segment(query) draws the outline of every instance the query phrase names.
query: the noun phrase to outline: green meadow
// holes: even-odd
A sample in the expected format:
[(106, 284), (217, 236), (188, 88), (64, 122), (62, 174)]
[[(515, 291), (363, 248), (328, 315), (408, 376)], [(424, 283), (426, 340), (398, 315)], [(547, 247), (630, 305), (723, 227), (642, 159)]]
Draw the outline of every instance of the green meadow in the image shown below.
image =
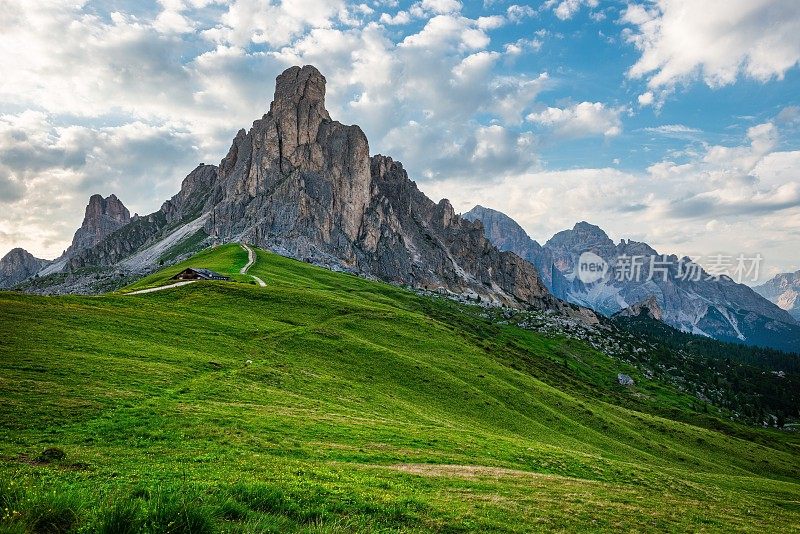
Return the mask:
[[(477, 308), (330, 271), (259, 250), (251, 272), (268, 283), (262, 288), (240, 272), (248, 253), (235, 243), (204, 252), (109, 295), (43, 297), (0, 291), (0, 532), (331, 532), (730, 531), (795, 532), (800, 528), (800, 437), (794, 432), (748, 427), (691, 410), (694, 398), (638, 374), (580, 341), (543, 335), (485, 319)], [(169, 284), (171, 276), (188, 266), (209, 268), (231, 276), (231, 282), (200, 282), (146, 294), (126, 295), (135, 290)], [(627, 388), (616, 384), (618, 371), (633, 374), (637, 386)]]

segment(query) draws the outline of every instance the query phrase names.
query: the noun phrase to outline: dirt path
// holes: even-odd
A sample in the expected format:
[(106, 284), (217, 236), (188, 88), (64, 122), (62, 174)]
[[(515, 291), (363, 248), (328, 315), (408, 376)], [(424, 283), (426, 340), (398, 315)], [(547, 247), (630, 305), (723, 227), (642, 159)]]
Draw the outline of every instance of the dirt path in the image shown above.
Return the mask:
[[(256, 256), (253, 250), (247, 245), (243, 243), (239, 243), (248, 253), (248, 261), (246, 265), (240, 270), (240, 274), (246, 275), (250, 267), (254, 264), (256, 260)], [(257, 276), (253, 275), (249, 275), (262, 287), (266, 287), (266, 283), (262, 279)]]
[(190, 284), (195, 282), (195, 280), (191, 280), (187, 281), (183, 281), (174, 283), (169, 285), (151, 288), (134, 291), (126, 294), (127, 295), (134, 295), (150, 293), (164, 290)]

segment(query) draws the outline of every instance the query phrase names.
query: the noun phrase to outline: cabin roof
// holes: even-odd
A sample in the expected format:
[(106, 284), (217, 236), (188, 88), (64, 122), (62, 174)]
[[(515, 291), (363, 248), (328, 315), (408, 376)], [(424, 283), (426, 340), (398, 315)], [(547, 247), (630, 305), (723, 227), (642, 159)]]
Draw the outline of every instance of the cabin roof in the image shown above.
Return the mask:
[(191, 270), (195, 272), (204, 276), (211, 277), (223, 277), (225, 276), (221, 274), (211, 270), (203, 268), (190, 268), (187, 270)]
[(196, 273), (200, 277), (206, 279), (217, 279), (228, 280), (229, 277), (216, 272), (209, 269), (189, 267), (174, 276), (173, 278), (176, 278), (185, 273), (190, 272)]

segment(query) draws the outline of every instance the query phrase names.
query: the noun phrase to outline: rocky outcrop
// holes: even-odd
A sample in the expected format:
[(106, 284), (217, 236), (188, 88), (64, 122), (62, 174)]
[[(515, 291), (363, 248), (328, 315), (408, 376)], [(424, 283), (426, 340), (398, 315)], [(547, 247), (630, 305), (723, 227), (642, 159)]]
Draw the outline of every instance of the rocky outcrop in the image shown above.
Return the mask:
[(628, 387), (633, 386), (635, 385), (635, 381), (628, 375), (623, 373), (618, 373), (617, 378), (618, 384)]
[(502, 252), (485, 237), (482, 224), (473, 222), (456, 215), (449, 201), (445, 200), (435, 203), (426, 197), (408, 177), (401, 164), (386, 156), (378, 155), (371, 158), (372, 192), (371, 198), (358, 243), (360, 268), (390, 281), (431, 289), (441, 288), (455, 293), (475, 295), (510, 304), (515, 302), (528, 303), (540, 308), (557, 308), (559, 303), (549, 293), (532, 265), (511, 252)]
[(764, 284), (753, 288), (758, 293), (792, 315), (796, 320), (800, 321), (800, 270), (793, 273), (783, 273), (776, 276)]
[(124, 205), (114, 194), (104, 199), (99, 193), (91, 196), (85, 211), (85, 216), (81, 226), (74, 235), (72, 243), (65, 253), (65, 256), (70, 257), (81, 251), (92, 247), (98, 244), (115, 231), (130, 222), (131, 218), (129, 210)]
[(223, 241), (244, 239), (295, 257), (369, 275), (395, 283), (448, 292), (480, 296), (498, 303), (556, 309), (562, 306), (546, 289), (533, 266), (514, 254), (501, 252), (483, 236), (483, 226), (457, 216), (447, 199), (436, 204), (419, 191), (400, 163), (381, 155), (370, 157), (367, 139), (358, 126), (348, 126), (332, 120), (324, 105), (326, 79), (312, 66), (289, 68), (277, 78), (275, 96), (269, 112), (254, 123), (249, 131), (240, 130), (219, 167), (219, 178), (206, 208), (210, 213), (205, 230)]
[[(133, 218), (128, 224), (122, 225), (95, 245), (84, 249), (70, 255), (67, 260), (69, 268), (73, 270), (91, 266), (110, 266), (115, 265), (137, 253), (143, 248), (165, 239), (175, 232), (180, 232), (180, 227), (200, 217), (204, 212), (205, 207), (217, 178), (217, 166), (200, 164), (183, 180), (180, 192), (164, 203), (159, 210), (149, 215)], [(140, 272), (155, 265), (128, 265), (131, 270)], [(153, 259), (157, 261), (157, 254)]]
[[(530, 239), (526, 244), (524, 230), (500, 212), (481, 207), (477, 207), (464, 215), (484, 221), (487, 238), (497, 239), (500, 246), (513, 248), (516, 253), (539, 267), (545, 274), (547, 265), (553, 268), (553, 274), (542, 278), (555, 296), (572, 303), (590, 308), (608, 317), (626, 309), (640, 309), (643, 302), (651, 302), (657, 306), (662, 321), (681, 330), (722, 340), (767, 346), (792, 351), (800, 350), (800, 327), (794, 317), (758, 294), (746, 285), (737, 283), (725, 276), (712, 277), (688, 258), (660, 254), (647, 244), (630, 240), (612, 241), (602, 229), (586, 222), (577, 223), (573, 228), (556, 234), (542, 246)], [(582, 281), (578, 271), (579, 259), (586, 252), (596, 255), (610, 268), (601, 279), (586, 284)], [(640, 273), (615, 271), (622, 258), (643, 257)], [(651, 258), (655, 269), (649, 277)], [(513, 237), (504, 236), (509, 231)]]
[(267, 115), (255, 122), (249, 132), (240, 131), (219, 167), (219, 179), (209, 206), (212, 216), (206, 231), (225, 240), (244, 237), (258, 244), (284, 248), (297, 257), (333, 256), (347, 266), (355, 267), (355, 254), (351, 246), (358, 238), (362, 220), (370, 198), (371, 179), (367, 139), (359, 127), (343, 125), (331, 120), (324, 107), (325, 79), (314, 67), (291, 67), (278, 77), (274, 100)]
[(614, 317), (648, 317), (655, 320), (661, 321), (663, 318), (663, 312), (661, 309), (655, 296), (651, 296), (643, 301), (623, 309), (615, 314)]
[(3, 257), (0, 261), (0, 288), (10, 288), (20, 283), (33, 276), (43, 268), (49, 261), (37, 258), (22, 248), (14, 248)]

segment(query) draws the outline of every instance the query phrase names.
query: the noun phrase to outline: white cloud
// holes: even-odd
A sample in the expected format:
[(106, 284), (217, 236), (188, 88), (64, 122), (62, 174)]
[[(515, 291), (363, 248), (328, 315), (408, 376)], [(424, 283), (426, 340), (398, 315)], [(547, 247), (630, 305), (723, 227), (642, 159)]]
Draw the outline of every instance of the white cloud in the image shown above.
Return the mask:
[(800, 106), (788, 106), (783, 108), (776, 117), (776, 122), (783, 125), (792, 127), (795, 126), (800, 126)]
[(504, 46), (505, 53), (510, 56), (517, 56), (526, 51), (537, 51), (541, 49), (543, 42), (537, 39), (527, 39), (521, 38), (514, 42), (508, 43)]
[(679, 124), (667, 124), (654, 127), (648, 127), (644, 128), (644, 131), (666, 137), (678, 139), (698, 139), (700, 134), (702, 134), (702, 130)]
[[(280, 53), (280, 60), (291, 64), (313, 63), (325, 73), (329, 81), (328, 106), (334, 116), (360, 125), (367, 134), (373, 151), (387, 153), (402, 161), (415, 179), (431, 179), (449, 173), (470, 180), (485, 180), (528, 169), (535, 165), (538, 160), (530, 133), (510, 131), (509, 126), (519, 125), (525, 112), (549, 82), (548, 76), (500, 75), (496, 72), (503, 54), (485, 49), (490, 41), (477, 20), (455, 15), (439, 15), (431, 18), (417, 33), (407, 36), (396, 46), (377, 25), (357, 31), (315, 30)], [(486, 114), (499, 120), (501, 124), (481, 124), (474, 121), (475, 114)], [(501, 151), (500, 140), (508, 145)]]
[(580, 10), (583, 5), (592, 8), (598, 7), (599, 0), (549, 0), (543, 4), (543, 9), (552, 9), (557, 18), (564, 20), (570, 19)]
[(439, 15), (428, 20), (422, 30), (418, 33), (407, 36), (398, 46), (403, 47), (421, 49), (427, 48), (438, 49), (455, 46), (463, 49), (474, 50), (486, 47), (491, 41), (484, 31), (476, 27), (475, 22), (461, 16)]
[[(636, 29), (624, 32), (627, 40), (641, 52), (641, 56), (627, 74), (632, 78), (646, 78), (650, 90), (663, 89), (672, 90), (676, 85), (690, 82), (700, 77), (709, 87), (718, 87), (734, 83), (742, 75), (763, 82), (773, 79), (782, 79), (787, 70), (797, 65), (800, 58), (800, 13), (796, 0), (708, 0), (701, 2), (693, 0), (659, 0), (650, 7), (637, 3), (628, 5), (620, 20)], [(652, 101), (651, 95), (648, 102), (639, 101), (644, 105)]]
[(381, 23), (389, 25), (403, 25), (407, 24), (411, 22), (411, 17), (408, 12), (404, 11), (399, 11), (393, 16), (386, 13), (383, 13), (379, 19)]
[(344, 0), (296, 0), (274, 4), (269, 0), (234, 0), (215, 27), (204, 31), (202, 35), (216, 43), (228, 46), (243, 46), (251, 43), (262, 43), (277, 47), (290, 44), (293, 38), (309, 28), (327, 28), (332, 26), (334, 20), (345, 8)]
[(550, 76), (546, 73), (541, 73), (537, 78), (528, 78), (516, 76), (510, 76), (498, 77), (493, 80), (489, 88), (492, 104), (488, 107), (507, 124), (518, 124), (522, 121), (525, 111), (542, 91), (546, 90), (550, 85)]
[(441, 15), (446, 14), (455, 14), (461, 11), (462, 5), (460, 1), (456, 0), (423, 0), (416, 3), (410, 8), (410, 12), (414, 15), (421, 18), (429, 14), (437, 14)]
[(497, 15), (493, 15), (491, 16), (486, 16), (478, 17), (476, 21), (477, 27), (483, 30), (488, 30), (495, 29), (501, 27), (506, 23), (506, 19), (504, 17)]
[[(55, 257), (63, 250), (80, 222), (88, 197), (94, 193), (109, 194), (115, 192), (132, 211), (150, 211), (153, 197), (163, 200), (174, 194), (176, 185), (198, 162), (198, 153), (193, 135), (164, 126), (153, 126), (138, 122), (99, 128), (56, 124), (54, 116), (42, 112), (26, 111), (19, 114), (0, 116), (0, 204), (4, 210), (1, 217), (0, 249), (14, 248), (24, 241), (26, 247), (41, 257)], [(8, 196), (9, 182), (15, 190)]]
[(506, 15), (509, 21), (514, 23), (518, 23), (522, 22), (525, 18), (532, 17), (536, 16), (536, 10), (531, 7), (527, 5), (519, 5), (515, 4), (508, 7), (506, 11)]
[(445, 179), (423, 184), (423, 190), (434, 198), (449, 197), (458, 211), (466, 211), (478, 203), (503, 211), (513, 217), (540, 243), (583, 218), (599, 225), (615, 239), (630, 238), (648, 242), (661, 252), (695, 256), (708, 256), (723, 251), (732, 254), (764, 254), (768, 270), (796, 264), (796, 248), (786, 246), (800, 237), (800, 151), (778, 151), (778, 132), (770, 122), (751, 127), (743, 144), (731, 146), (710, 145), (687, 162), (679, 164), (666, 159), (641, 172), (629, 172), (613, 168), (585, 168), (551, 171), (535, 168), (531, 171), (508, 175), (490, 183)]
[(654, 100), (654, 95), (652, 91), (648, 91), (638, 96), (638, 103), (642, 106), (648, 106), (653, 104)]
[(609, 107), (599, 102), (583, 102), (572, 106), (564, 108), (549, 107), (542, 111), (529, 114), (527, 120), (553, 129), (556, 135), (573, 138), (600, 135), (611, 137), (621, 134), (622, 128), (621, 115), (625, 109), (621, 107)]

